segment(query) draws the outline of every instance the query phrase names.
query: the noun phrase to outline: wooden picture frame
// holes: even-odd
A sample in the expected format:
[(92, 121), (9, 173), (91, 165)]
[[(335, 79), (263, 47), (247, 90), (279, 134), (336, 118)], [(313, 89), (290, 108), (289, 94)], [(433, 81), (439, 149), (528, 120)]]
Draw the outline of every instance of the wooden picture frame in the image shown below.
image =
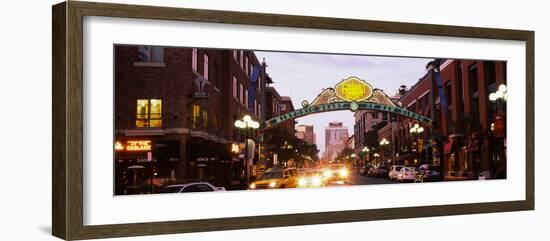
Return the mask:
[[(534, 53), (534, 31), (528, 31), (392, 22), (252, 13), (189, 9), (87, 2), (67, 1), (53, 6), (52, 23), (53, 27), (52, 56), (53, 101), (52, 198), (52, 232), (54, 236), (68, 240), (179, 233), (288, 226), (422, 217), (529, 210), (534, 210)], [(83, 51), (83, 16), (99, 16), (218, 23), (321, 29), (457, 37), (524, 41), (526, 45), (525, 55), (526, 61), (526, 144), (525, 163), (526, 167), (525, 200), (467, 204), (428, 206), (328, 212), (225, 218), (144, 223), (87, 226), (83, 224)]]

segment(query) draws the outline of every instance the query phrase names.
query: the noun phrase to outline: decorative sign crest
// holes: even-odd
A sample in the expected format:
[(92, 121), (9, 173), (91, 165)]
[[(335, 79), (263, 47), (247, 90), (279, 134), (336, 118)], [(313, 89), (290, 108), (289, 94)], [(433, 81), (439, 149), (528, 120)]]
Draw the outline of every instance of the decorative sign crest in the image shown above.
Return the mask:
[(369, 84), (362, 80), (356, 77), (350, 77), (343, 80), (335, 86), (335, 93), (337, 97), (343, 100), (352, 102), (356, 102), (365, 100), (371, 97), (373, 92), (373, 88)]
[(369, 84), (363, 80), (353, 76), (343, 80), (334, 87), (336, 88), (329, 88), (325, 89), (314, 99), (312, 103), (308, 103), (305, 99), (302, 103), (302, 107), (315, 106), (325, 104), (341, 102), (366, 102), (382, 104), (392, 106), (396, 106), (386, 94), (381, 89), (375, 89)]

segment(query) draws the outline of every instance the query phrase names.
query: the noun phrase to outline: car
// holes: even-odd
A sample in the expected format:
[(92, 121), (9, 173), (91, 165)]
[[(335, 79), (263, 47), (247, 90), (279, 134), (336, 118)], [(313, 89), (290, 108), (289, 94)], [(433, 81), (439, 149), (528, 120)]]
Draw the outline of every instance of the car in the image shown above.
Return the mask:
[(438, 181), (442, 180), (441, 170), (441, 166), (429, 165), (425, 164), (420, 166), (417, 173), (416, 173), (414, 181), (417, 182), (434, 181)]
[(270, 168), (260, 176), (260, 178), (250, 184), (248, 188), (249, 190), (266, 189), (289, 188), (294, 188), (298, 186), (298, 171), (294, 168), (288, 168), (284, 169), (280, 168)]
[(387, 175), (388, 175), (388, 171), (385, 166), (381, 166), (377, 167), (373, 167), (369, 170), (368, 175), (372, 177), (383, 177)]
[(348, 168), (343, 164), (330, 164), (323, 169), (323, 177), (330, 183), (340, 184), (344, 184), (348, 182), (349, 172)]
[(328, 179), (324, 178), (323, 175), (323, 170), (319, 169), (311, 169), (300, 172), (298, 180), (298, 187), (303, 188), (319, 187), (323, 187), (327, 185), (328, 183)]
[(400, 170), (405, 166), (402, 165), (391, 165), (388, 172), (388, 176), (390, 180), (395, 180), (397, 179), (397, 175)]
[(158, 192), (159, 193), (177, 193), (198, 192), (202, 192), (221, 191), (225, 191), (227, 190), (223, 187), (216, 187), (211, 184), (207, 182), (191, 182), (193, 183), (179, 184), (169, 185), (161, 188)]
[(413, 181), (415, 180), (415, 176), (417, 172), (417, 170), (413, 167), (408, 167), (404, 166), (406, 167), (402, 167), (397, 174), (397, 181), (402, 181), (400, 182), (409, 181)]
[(372, 166), (368, 165), (364, 165), (366, 166), (361, 166), (359, 170), (359, 174), (364, 176), (368, 175), (368, 172)]

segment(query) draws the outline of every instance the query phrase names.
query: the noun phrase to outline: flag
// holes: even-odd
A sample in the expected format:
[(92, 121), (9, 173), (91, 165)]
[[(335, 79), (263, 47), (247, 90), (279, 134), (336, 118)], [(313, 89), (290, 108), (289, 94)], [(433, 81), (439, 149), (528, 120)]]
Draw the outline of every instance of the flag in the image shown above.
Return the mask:
[(247, 109), (248, 107), (249, 111), (254, 112), (254, 101), (258, 84), (260, 73), (260, 66), (258, 65), (253, 65), (252, 73), (250, 81), (250, 85), (248, 87), (248, 94), (249, 92), (248, 99), (248, 104)]

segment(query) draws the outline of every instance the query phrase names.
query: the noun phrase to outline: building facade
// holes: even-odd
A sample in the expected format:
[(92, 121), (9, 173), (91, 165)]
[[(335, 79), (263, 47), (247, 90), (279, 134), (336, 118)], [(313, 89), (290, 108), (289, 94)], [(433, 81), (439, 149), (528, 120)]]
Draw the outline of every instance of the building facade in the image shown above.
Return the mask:
[(312, 125), (297, 125), (295, 129), (295, 133), (296, 137), (302, 140), (311, 145), (316, 145), (316, 135), (314, 131), (314, 126)]
[(233, 123), (245, 115), (249, 115), (258, 122), (263, 120), (262, 104), (266, 82), (261, 76), (264, 69), (252, 51), (200, 49), (194, 48), (168, 48), (148, 46), (120, 46), (115, 46), (115, 173), (117, 180), (117, 193), (122, 194), (130, 186), (144, 186), (143, 182), (149, 182), (150, 186), (176, 181), (181, 182), (198, 180), (216, 182), (212, 184), (229, 187), (238, 183), (242, 178), (242, 163), (238, 158), (240, 151), (237, 143), (244, 142), (244, 137), (254, 133), (245, 133), (234, 127)]
[(408, 109), (433, 119), (433, 125), (422, 133), (414, 133), (409, 130), (415, 123), (409, 119), (400, 118), (399, 125), (399, 137), (400, 155), (411, 160), (416, 156), (423, 163), (441, 164), (446, 178), (506, 178), (506, 172), (506, 110), (506, 102), (490, 102), (489, 95), (497, 91), (498, 87), (506, 84), (506, 63), (501, 61), (444, 60), (440, 66), (441, 85), (439, 88), (432, 72), (427, 73), (409, 90), (401, 98), (402, 105)]

